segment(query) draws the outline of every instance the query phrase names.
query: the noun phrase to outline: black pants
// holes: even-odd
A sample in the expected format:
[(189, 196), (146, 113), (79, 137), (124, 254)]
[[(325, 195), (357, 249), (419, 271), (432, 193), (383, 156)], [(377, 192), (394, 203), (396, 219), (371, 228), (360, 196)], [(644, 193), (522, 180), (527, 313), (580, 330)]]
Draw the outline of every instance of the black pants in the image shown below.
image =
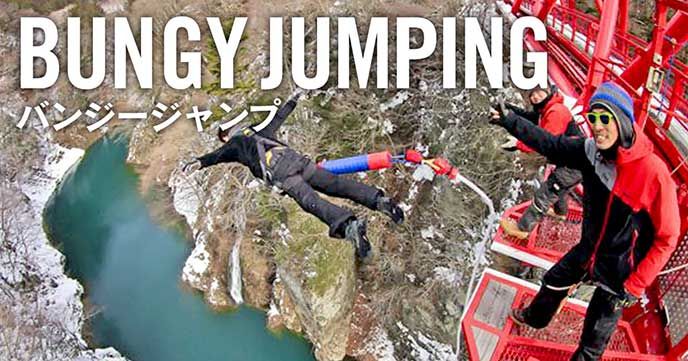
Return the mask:
[(377, 206), (377, 198), (383, 195), (382, 190), (331, 173), (325, 170), (317, 168), (315, 164), (307, 158), (288, 148), (281, 148), (272, 150), (272, 157), (269, 166), (272, 176), (273, 183), (279, 186), (307, 212), (315, 216), (329, 226), (329, 236), (337, 238), (344, 238), (344, 227), (347, 221), (356, 218), (352, 211), (346, 208), (335, 205), (321, 198), (317, 192), (320, 192), (329, 196), (348, 199), (374, 210)]
[[(545, 328), (557, 313), (568, 294), (586, 275), (586, 270), (582, 267), (585, 263), (580, 261), (575, 247), (547, 272), (543, 278), (543, 285), (531, 303), (525, 310), (524, 315), (526, 323), (535, 328)], [(597, 287), (588, 306), (579, 345), (570, 361), (591, 361), (600, 359), (611, 337), (622, 314), (622, 309), (616, 309), (614, 305), (617, 296), (601, 287)]]
[(518, 227), (520, 230), (530, 232), (540, 220), (544, 217), (550, 206), (554, 205), (554, 210), (557, 215), (566, 215), (568, 212), (568, 204), (567, 195), (575, 185), (581, 181), (581, 175), (580, 171), (575, 170), (563, 167), (557, 167), (552, 174), (540, 188), (535, 193), (533, 200), (531, 204), (518, 222)]

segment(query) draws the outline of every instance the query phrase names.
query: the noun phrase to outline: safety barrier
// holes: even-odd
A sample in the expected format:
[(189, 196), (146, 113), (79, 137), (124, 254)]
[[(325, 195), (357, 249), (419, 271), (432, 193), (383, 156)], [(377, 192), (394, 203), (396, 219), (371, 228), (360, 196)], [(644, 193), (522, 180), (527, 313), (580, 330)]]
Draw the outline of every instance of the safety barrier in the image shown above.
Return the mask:
[[(509, 310), (527, 304), (534, 296), (538, 288), (533, 284), (488, 268), (484, 272), (477, 288), (473, 300), (462, 318), (462, 327), (465, 337), (469, 356), (472, 360), (491, 361), (556, 361), (567, 360), (575, 350), (581, 330), (587, 304), (581, 301), (570, 299), (566, 301), (561, 311), (545, 329), (537, 330), (515, 324), (508, 316)], [(662, 356), (647, 355), (640, 352), (629, 322), (620, 321), (602, 361), (665, 360)]]

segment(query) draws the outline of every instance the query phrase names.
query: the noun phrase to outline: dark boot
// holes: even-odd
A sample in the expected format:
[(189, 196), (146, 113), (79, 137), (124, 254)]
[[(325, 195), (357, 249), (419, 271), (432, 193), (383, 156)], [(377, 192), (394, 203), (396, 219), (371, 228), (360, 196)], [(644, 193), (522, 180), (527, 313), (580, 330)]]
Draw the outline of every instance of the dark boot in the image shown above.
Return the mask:
[(525, 318), (524, 309), (512, 309), (509, 314), (509, 316), (513, 322), (520, 326), (529, 326)]
[(534, 328), (539, 329), (546, 327), (560, 310), (562, 305), (570, 290), (571, 289), (555, 290), (543, 285), (528, 307), (521, 309), (519, 315), (522, 323)]
[(622, 308), (615, 307), (615, 303), (618, 299), (618, 297), (598, 287), (595, 291), (591, 300), (588, 306), (579, 345), (577, 349), (570, 359), (572, 361), (596, 361), (601, 359), (604, 352), (622, 314)]
[(377, 198), (376, 209), (391, 218), (394, 223), (399, 224), (403, 223), (404, 219), (404, 214), (403, 210), (399, 207), (395, 201), (388, 197), (381, 196)]
[(356, 251), (356, 258), (363, 263), (369, 263), (372, 258), (372, 251), (371, 246), (366, 234), (367, 226), (365, 220), (352, 219), (354, 220), (349, 221), (345, 229), (345, 238), (353, 243)]

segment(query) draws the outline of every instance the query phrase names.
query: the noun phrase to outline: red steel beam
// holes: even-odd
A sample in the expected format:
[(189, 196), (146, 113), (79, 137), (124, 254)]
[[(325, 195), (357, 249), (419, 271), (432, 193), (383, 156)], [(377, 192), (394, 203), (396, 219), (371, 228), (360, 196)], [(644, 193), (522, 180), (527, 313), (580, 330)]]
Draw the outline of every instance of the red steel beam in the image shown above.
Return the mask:
[(515, 0), (513, 3), (511, 11), (512, 14), (517, 15), (520, 11), (521, 5), (523, 1), (524, 0)]
[(625, 35), (628, 31), (629, 6), (629, 1), (627, 0), (620, 1), (619, 14), (618, 27), (617, 32)]
[(619, 0), (606, 0), (603, 5), (600, 18), (598, 33), (593, 54), (592, 68), (590, 69), (586, 83), (586, 88), (580, 100), (585, 105), (595, 88), (604, 81), (605, 67), (603, 63), (594, 61), (595, 59), (608, 60), (612, 49), (619, 10)]
[[(669, 42), (665, 41), (667, 26), (667, 20), (668, 7), (660, 1), (656, 2), (655, 23), (655, 27), (652, 35), (652, 39), (646, 53), (642, 57), (647, 59), (647, 68), (635, 74), (637, 78), (632, 80), (639, 81), (638, 86), (642, 85), (647, 78), (649, 69), (652, 65), (661, 66), (665, 61), (656, 61), (654, 55), (664, 53), (664, 48), (669, 45), (669, 53), (672, 47)], [(643, 87), (641, 98), (641, 102), (636, 102), (636, 119), (642, 130), (647, 122), (652, 94), (649, 90)], [(630, 85), (635, 86), (635, 84)]]
[(679, 11), (688, 12), (688, 1), (682, 0), (660, 0), (663, 2), (669, 7), (675, 9)]
[(536, 16), (542, 21), (546, 24), (547, 22), (547, 16), (552, 9), (556, 3), (556, 0), (544, 0)]
[(675, 361), (684, 360), (688, 355), (688, 337), (684, 337), (679, 343), (670, 350), (666, 357), (668, 361)]
[[(672, 44), (672, 42), (666, 41), (662, 38), (663, 44), (659, 53), (662, 57), (663, 61), (661, 65), (664, 68), (668, 63), (669, 58), (680, 50), (682, 46), (688, 42), (688, 13), (684, 12), (677, 12), (667, 25), (664, 35), (675, 40), (676, 45)], [(641, 56), (637, 57), (631, 63), (623, 73), (622, 76), (630, 85), (637, 88), (644, 84), (647, 79), (648, 70), (653, 62), (654, 51), (651, 51), (655, 45), (651, 43), (645, 50)], [(655, 31), (662, 31), (656, 27)]]

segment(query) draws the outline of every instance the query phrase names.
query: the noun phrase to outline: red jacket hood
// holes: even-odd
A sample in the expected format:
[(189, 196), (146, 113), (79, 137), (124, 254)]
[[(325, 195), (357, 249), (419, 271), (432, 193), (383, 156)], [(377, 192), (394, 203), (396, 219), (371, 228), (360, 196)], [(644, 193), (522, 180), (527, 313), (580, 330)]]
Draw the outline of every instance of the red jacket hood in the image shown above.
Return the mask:
[(625, 164), (647, 156), (653, 153), (653, 145), (650, 140), (638, 126), (634, 123), (633, 127), (635, 135), (635, 140), (632, 146), (628, 149), (619, 147), (617, 153), (617, 164)]
[(556, 104), (563, 104), (564, 100), (563, 96), (558, 92), (555, 92), (545, 106), (540, 112), (541, 115), (546, 113)]
[[(565, 133), (568, 124), (572, 118), (570, 111), (563, 103), (564, 97), (560, 94), (555, 92), (539, 113), (539, 126), (546, 131), (554, 135), (560, 135)], [(521, 142), (517, 142), (517, 149), (527, 153), (534, 151)]]

